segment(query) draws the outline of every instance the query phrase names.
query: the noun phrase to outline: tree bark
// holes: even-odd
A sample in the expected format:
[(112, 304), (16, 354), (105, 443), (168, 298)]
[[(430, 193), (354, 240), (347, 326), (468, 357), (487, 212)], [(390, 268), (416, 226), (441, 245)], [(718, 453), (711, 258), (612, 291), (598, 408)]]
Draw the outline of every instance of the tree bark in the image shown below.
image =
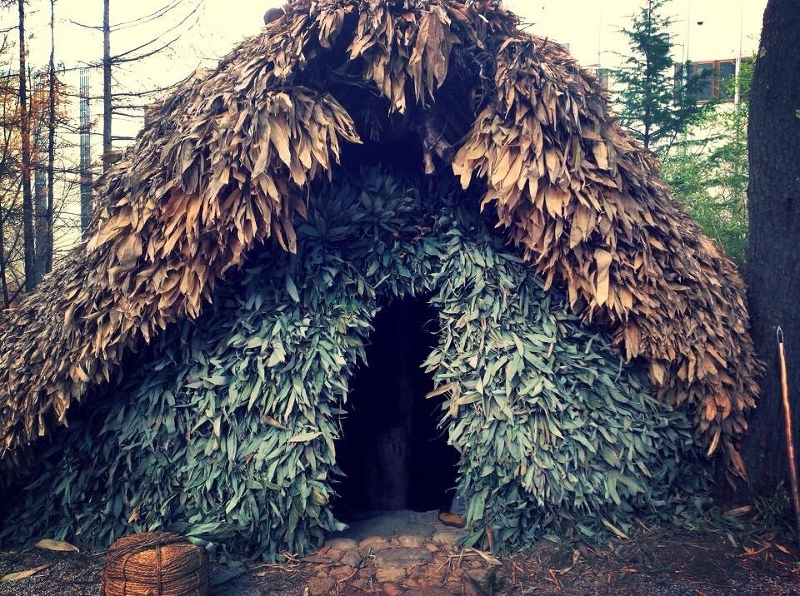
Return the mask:
[(776, 334), (779, 326), (783, 330), (788, 368), (788, 383), (795, 424), (800, 418), (800, 310), (797, 305), (800, 294), (800, 260), (797, 249), (800, 242), (800, 51), (800, 15), (796, 0), (769, 0), (765, 11), (759, 52), (754, 68), (748, 129), (750, 180), (748, 203), (750, 226), (746, 271), (753, 338), (759, 354), (767, 366), (761, 382), (761, 396), (751, 421), (751, 431), (744, 444), (744, 455), (748, 464), (752, 489), (757, 492), (770, 492), (789, 475), (787, 448), (783, 420)]
[(112, 149), (112, 94), (111, 83), (112, 61), (110, 53), (110, 0), (103, 0), (103, 132), (103, 144), (102, 148), (103, 152), (103, 170), (107, 168)]
[(50, 22), (51, 44), (49, 60), (48, 98), (49, 102), (48, 109), (47, 171), (47, 197), (46, 232), (44, 252), (45, 256), (43, 274), (52, 270), (53, 250), (54, 207), (55, 149), (56, 109), (56, 96), (57, 90), (56, 86), (55, 63), (54, 8), (55, 0), (50, 0)]
[(34, 232), (34, 215), (31, 177), (30, 114), (28, 108), (27, 79), (26, 68), (27, 70), (25, 35), (25, 15), (24, 0), (18, 0), (19, 61), (19, 98), (21, 146), (21, 167), (23, 202), (23, 230), (25, 278), (25, 288), (29, 293), (35, 286), (37, 277)]

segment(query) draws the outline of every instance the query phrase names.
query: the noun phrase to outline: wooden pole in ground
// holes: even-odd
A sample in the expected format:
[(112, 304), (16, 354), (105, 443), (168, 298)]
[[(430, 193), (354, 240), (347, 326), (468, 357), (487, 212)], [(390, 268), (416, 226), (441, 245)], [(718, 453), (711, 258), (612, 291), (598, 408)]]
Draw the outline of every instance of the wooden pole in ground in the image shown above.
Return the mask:
[(795, 514), (795, 520), (798, 544), (800, 547), (800, 491), (798, 488), (798, 483), (797, 468), (793, 437), (791, 413), (788, 388), (788, 380), (784, 342), (784, 338), (782, 329), (780, 325), (777, 329), (777, 338), (779, 354), (780, 377), (782, 398), (784, 413), (787, 447), (790, 471), (791, 492), (791, 496)]

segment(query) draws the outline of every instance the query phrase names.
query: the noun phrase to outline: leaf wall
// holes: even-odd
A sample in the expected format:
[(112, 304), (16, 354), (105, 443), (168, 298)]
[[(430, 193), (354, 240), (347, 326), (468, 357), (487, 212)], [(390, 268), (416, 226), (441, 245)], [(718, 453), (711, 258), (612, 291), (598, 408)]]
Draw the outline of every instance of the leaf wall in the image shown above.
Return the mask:
[(612, 351), (607, 333), (585, 328), (559, 291), (544, 292), (542, 280), (495, 236), (491, 218), (481, 216), (452, 183), (430, 191), (427, 181), (367, 168), (351, 181), (315, 185), (306, 220), (297, 222), (297, 252), (290, 255), (270, 240), (246, 267), (215, 292), (213, 303), (195, 323), (184, 321), (159, 336), (145, 355), (130, 359), (127, 379), (91, 397), (79, 422), (38, 454), (43, 463), (24, 489), (0, 537), (15, 542), (46, 534), (103, 547), (130, 531), (177, 530), (225, 554), (275, 560), (287, 553), (304, 553), (319, 547), (327, 534), (340, 527), (329, 507), (337, 485), (336, 448), (350, 377), (363, 360), (373, 317), (389, 300), (406, 295), (431, 295), (441, 329), (438, 346), (428, 358), (450, 443), (460, 452), (459, 486), (469, 503), (465, 543), (476, 544), (490, 526), (501, 550), (528, 546), (541, 535), (590, 535), (600, 541), (610, 535), (605, 522), (624, 532), (636, 516), (664, 515), (675, 490), (688, 491), (700, 481), (687, 416), (655, 401), (644, 376)]

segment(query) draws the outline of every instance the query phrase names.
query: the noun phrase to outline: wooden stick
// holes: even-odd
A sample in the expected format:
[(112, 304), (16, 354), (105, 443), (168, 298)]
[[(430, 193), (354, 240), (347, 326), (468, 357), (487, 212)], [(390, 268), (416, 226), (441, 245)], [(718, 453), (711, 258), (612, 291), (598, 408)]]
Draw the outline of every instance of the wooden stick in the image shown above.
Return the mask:
[(781, 389), (784, 412), (787, 447), (790, 471), (791, 495), (795, 513), (795, 518), (798, 544), (800, 547), (800, 491), (798, 488), (798, 480), (796, 460), (792, 429), (791, 411), (790, 407), (788, 387), (788, 380), (783, 332), (780, 326), (777, 329), (777, 336), (779, 355)]

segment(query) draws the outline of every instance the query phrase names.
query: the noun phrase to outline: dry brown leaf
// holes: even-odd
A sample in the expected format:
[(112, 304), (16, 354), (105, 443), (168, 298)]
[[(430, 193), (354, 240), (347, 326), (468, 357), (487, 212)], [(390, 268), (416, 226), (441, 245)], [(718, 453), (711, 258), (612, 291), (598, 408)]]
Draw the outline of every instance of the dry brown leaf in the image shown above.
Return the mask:
[(37, 567), (18, 572), (10, 573), (0, 577), (0, 583), (7, 583), (28, 578), (50, 567), (52, 564), (44, 564)]
[(39, 548), (45, 550), (57, 552), (73, 552), (77, 553), (80, 552), (79, 548), (65, 541), (50, 539), (41, 539), (33, 545)]
[(595, 249), (594, 256), (596, 265), (595, 290), (595, 300), (598, 305), (602, 306), (608, 300), (610, 281), (610, 267), (613, 261), (613, 254), (607, 250), (601, 249)]

